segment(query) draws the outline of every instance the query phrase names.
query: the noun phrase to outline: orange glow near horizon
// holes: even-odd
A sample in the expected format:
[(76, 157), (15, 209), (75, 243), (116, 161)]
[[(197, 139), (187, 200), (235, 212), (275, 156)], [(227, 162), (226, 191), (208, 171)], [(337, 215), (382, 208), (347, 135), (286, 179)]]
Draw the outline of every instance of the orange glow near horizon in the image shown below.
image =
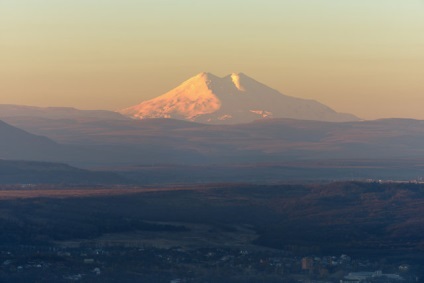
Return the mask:
[(389, 117), (402, 117), (424, 119), (424, 113), (421, 108), (424, 103), (424, 85), (422, 81), (424, 69), (424, 5), (422, 0), (399, 1), (395, 0), (328, 0), (306, 1), (275, 0), (263, 1), (251, 0), (215, 1), (211, 2), (188, 0), (139, 0), (105, 1), (95, 0), (55, 1), (5, 0), (0, 2), (0, 103), (42, 106), (69, 106), (85, 109), (107, 109), (114, 110), (127, 107), (162, 94), (199, 72), (206, 71), (221, 76), (234, 72), (242, 72), (259, 81), (288, 95), (317, 100), (340, 112), (348, 112), (366, 119)]

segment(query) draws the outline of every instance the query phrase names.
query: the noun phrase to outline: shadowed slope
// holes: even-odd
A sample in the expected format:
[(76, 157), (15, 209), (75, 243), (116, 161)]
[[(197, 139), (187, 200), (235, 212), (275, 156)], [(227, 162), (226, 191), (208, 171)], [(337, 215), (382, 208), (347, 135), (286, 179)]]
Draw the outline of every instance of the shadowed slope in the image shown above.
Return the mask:
[(56, 143), (49, 139), (45, 137), (34, 135), (9, 125), (2, 121), (0, 121), (0, 158), (29, 159), (37, 159), (41, 157), (46, 156), (53, 152), (59, 151), (61, 147)]

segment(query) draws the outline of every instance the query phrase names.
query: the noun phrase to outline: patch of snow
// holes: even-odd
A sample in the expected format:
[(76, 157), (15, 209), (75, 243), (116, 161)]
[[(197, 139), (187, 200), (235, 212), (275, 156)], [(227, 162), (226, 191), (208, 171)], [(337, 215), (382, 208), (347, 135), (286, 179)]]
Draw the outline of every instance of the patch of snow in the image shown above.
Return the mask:
[(232, 116), (227, 114), (228, 115), (223, 115), (219, 117), (218, 116), (218, 120), (222, 121), (227, 120), (232, 118)]
[(272, 116), (272, 112), (267, 111), (263, 110), (250, 110), (250, 112), (260, 115), (263, 118), (271, 118)]
[(232, 73), (231, 76), (232, 81), (234, 85), (235, 85), (237, 89), (243, 92), (245, 91), (245, 90), (241, 84), (240, 82), (240, 78), (239, 74), (235, 73)]

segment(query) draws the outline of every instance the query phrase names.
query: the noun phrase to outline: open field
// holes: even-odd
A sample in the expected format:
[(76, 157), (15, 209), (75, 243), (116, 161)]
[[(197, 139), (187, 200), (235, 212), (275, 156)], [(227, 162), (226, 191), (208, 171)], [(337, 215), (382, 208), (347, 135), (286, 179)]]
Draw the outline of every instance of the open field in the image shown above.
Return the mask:
[[(424, 185), (404, 183), (370, 183), (348, 182), (313, 185), (263, 185), (227, 184), (174, 186), (155, 188), (151, 187), (79, 188), (62, 188), (58, 189), (37, 187), (29, 189), (0, 189), (1, 211), (0, 224), (4, 227), (2, 235), (3, 240), (19, 243), (21, 241), (61, 241), (77, 239), (86, 239), (91, 240), (108, 234), (129, 233), (144, 231), (197, 231), (201, 238), (207, 238), (208, 234), (202, 234), (203, 225), (225, 231), (241, 232), (240, 227), (248, 227), (256, 233), (257, 237), (249, 241), (257, 245), (296, 251), (339, 251), (364, 253), (424, 251), (424, 223), (422, 217), (424, 202)], [(26, 231), (23, 237), (21, 231)]]
[(167, 225), (187, 228), (177, 233), (170, 233), (167, 231), (140, 231), (117, 233), (109, 233), (93, 239), (55, 242), (58, 246), (65, 247), (95, 246), (98, 247), (136, 247), (141, 248), (147, 246), (165, 249), (170, 249), (176, 247), (189, 250), (205, 248), (224, 248), (258, 250), (266, 250), (269, 248), (257, 246), (252, 243), (259, 236), (252, 228), (245, 225), (232, 225), (222, 226), (211, 224), (199, 224), (179, 222), (147, 222), (153, 225)]
[(84, 187), (82, 188), (69, 188), (57, 189), (57, 185), (49, 189), (44, 189), (42, 184), (29, 189), (25, 188), (15, 189), (13, 185), (7, 189), (0, 189), (0, 200), (26, 199), (35, 198), (78, 198), (85, 197), (108, 196), (113, 196), (133, 194), (147, 193), (151, 192), (172, 191), (198, 190), (201, 188), (196, 188), (191, 186), (187, 186), (158, 188), (123, 187), (107, 188)]

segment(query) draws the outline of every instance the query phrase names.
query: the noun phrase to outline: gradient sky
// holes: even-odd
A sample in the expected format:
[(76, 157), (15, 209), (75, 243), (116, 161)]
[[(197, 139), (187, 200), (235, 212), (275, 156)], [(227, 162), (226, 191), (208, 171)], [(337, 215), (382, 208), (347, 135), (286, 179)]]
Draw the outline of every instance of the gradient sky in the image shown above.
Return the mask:
[(0, 103), (20, 104), (42, 106), (71, 106), (83, 109), (117, 109), (129, 106), (164, 93), (195, 74), (205, 71), (221, 76), (234, 72), (242, 72), (288, 95), (318, 100), (340, 112), (349, 112), (366, 119), (389, 117), (407, 117), (424, 119), (424, 0), (209, 0), (0, 0)]

